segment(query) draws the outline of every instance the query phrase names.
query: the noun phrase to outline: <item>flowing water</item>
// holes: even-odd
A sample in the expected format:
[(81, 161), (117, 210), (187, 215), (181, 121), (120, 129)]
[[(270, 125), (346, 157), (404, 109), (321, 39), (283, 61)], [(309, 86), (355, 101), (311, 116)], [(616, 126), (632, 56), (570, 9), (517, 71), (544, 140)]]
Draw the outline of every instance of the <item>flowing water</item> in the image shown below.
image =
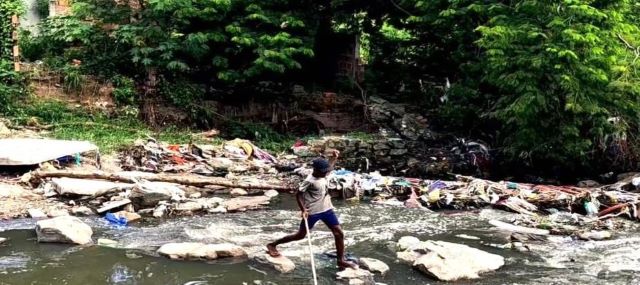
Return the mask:
[[(0, 236), (10, 239), (4, 245), (0, 245), (0, 284), (192, 284), (311, 284), (311, 270), (305, 240), (280, 247), (281, 252), (292, 259), (298, 267), (292, 274), (282, 274), (248, 259), (224, 259), (209, 263), (172, 261), (154, 254), (154, 250), (163, 243), (193, 241), (214, 243), (229, 242), (245, 246), (250, 254), (263, 251), (263, 244), (296, 230), (299, 222), (298, 214), (288, 196), (282, 196), (271, 210), (232, 214), (185, 217), (117, 228), (98, 218), (84, 219), (94, 230), (94, 239), (106, 238), (118, 241), (120, 245), (118, 249), (95, 246), (87, 247), (36, 243), (33, 220), (0, 221)], [(505, 234), (496, 231), (488, 225), (487, 220), (506, 217), (513, 214), (491, 210), (460, 213), (440, 214), (408, 209), (378, 206), (363, 203), (356, 205), (339, 204), (337, 210), (345, 231), (349, 253), (355, 257), (368, 257), (380, 259), (392, 268), (385, 277), (376, 277), (376, 281), (388, 284), (445, 284), (428, 278), (406, 265), (395, 263), (395, 254), (390, 244), (403, 235), (413, 235), (423, 239), (444, 240), (464, 244), (504, 256), (507, 264), (496, 272), (482, 275), (482, 279), (456, 282), (456, 284), (640, 284), (640, 229), (631, 222), (614, 240), (582, 242), (564, 238), (531, 245), (532, 252), (523, 252), (491, 246), (506, 243)], [(320, 284), (333, 284), (336, 270), (333, 259), (322, 253), (333, 249), (333, 238), (324, 225), (318, 224), (312, 235)], [(479, 237), (476, 241), (460, 235)]]

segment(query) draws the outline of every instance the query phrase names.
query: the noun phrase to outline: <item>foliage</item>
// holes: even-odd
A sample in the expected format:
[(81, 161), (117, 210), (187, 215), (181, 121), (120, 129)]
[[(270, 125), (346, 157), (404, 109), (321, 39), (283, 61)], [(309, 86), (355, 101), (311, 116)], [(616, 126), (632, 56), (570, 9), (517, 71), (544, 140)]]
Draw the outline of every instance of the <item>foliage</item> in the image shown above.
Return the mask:
[(21, 0), (16, 0), (0, 1), (0, 112), (6, 112), (13, 109), (15, 100), (20, 97), (27, 91), (21, 74), (14, 72), (12, 47), (13, 43), (11, 17), (14, 15), (21, 15), (24, 11)]
[(34, 7), (36, 11), (41, 18), (45, 18), (49, 16), (49, 0), (36, 0), (34, 4), (35, 7)]
[(78, 66), (71, 65), (67, 65), (62, 69), (63, 81), (63, 86), (65, 91), (73, 93), (74, 92), (79, 92), (86, 81), (85, 77)]
[(135, 82), (130, 78), (121, 75), (117, 75), (112, 78), (112, 82), (114, 87), (113, 94), (115, 101), (120, 105), (134, 105), (137, 100), (137, 93), (135, 87)]

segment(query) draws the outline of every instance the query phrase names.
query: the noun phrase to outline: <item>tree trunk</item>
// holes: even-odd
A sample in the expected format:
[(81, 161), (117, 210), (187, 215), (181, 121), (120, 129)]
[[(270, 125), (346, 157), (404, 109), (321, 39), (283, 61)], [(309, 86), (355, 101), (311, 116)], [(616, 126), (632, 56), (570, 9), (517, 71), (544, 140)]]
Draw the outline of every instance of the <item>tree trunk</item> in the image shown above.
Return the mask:
[(85, 179), (97, 179), (130, 183), (135, 183), (138, 179), (143, 179), (148, 181), (161, 182), (165, 182), (197, 187), (214, 186), (220, 186), (230, 188), (269, 190), (271, 189), (283, 192), (288, 192), (296, 189), (296, 187), (285, 185), (271, 185), (259, 183), (259, 184), (244, 183), (239, 181), (235, 181), (222, 178), (211, 178), (193, 177), (182, 175), (151, 174), (138, 177), (114, 173), (100, 172), (74, 171), (55, 170), (53, 171), (36, 171), (32, 173), (32, 179), (51, 178), (56, 178), (63, 177)]

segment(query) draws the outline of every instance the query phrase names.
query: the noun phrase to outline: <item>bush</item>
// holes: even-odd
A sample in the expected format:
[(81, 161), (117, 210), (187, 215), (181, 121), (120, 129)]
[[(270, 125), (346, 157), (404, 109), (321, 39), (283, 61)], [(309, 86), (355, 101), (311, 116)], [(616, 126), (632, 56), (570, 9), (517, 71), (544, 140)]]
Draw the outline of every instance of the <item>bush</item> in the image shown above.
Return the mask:
[(134, 105), (137, 100), (137, 93), (135, 88), (135, 84), (134, 80), (125, 76), (117, 75), (112, 78), (112, 82), (114, 87), (113, 94), (115, 100), (117, 104), (122, 105)]
[(62, 69), (63, 77), (63, 87), (65, 91), (70, 92), (79, 92), (84, 84), (85, 82), (85, 76), (81, 72), (80, 67), (72, 65), (67, 65)]

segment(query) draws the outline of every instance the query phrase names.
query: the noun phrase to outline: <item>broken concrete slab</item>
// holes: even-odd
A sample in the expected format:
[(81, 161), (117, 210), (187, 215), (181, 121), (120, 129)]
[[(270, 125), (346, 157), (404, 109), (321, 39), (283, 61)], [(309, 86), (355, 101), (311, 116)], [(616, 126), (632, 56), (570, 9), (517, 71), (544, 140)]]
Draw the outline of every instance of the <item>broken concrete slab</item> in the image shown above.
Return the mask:
[(59, 195), (76, 196), (92, 196), (97, 197), (115, 191), (124, 191), (132, 188), (134, 184), (130, 184), (98, 180), (93, 180), (69, 178), (54, 178), (51, 182), (54, 188)]
[(100, 214), (101, 214), (114, 209), (125, 206), (131, 203), (131, 200), (127, 199), (122, 199), (124, 200), (106, 202), (102, 205), (103, 206), (96, 211)]
[(74, 141), (43, 139), (0, 139), (0, 166), (8, 166), (33, 165), (67, 156), (71, 156), (81, 153), (99, 150), (97, 146), (87, 141)]
[(70, 243), (84, 245), (92, 242), (92, 235), (93, 233), (91, 227), (86, 224), (76, 217), (68, 216), (62, 216), (60, 217), (38, 221), (36, 225), (37, 242)]
[(269, 204), (270, 198), (266, 196), (250, 196), (248, 197), (238, 197), (227, 200), (223, 202), (223, 204), (227, 210), (227, 211), (231, 212), (238, 211), (244, 211), (248, 210), (257, 209)]

